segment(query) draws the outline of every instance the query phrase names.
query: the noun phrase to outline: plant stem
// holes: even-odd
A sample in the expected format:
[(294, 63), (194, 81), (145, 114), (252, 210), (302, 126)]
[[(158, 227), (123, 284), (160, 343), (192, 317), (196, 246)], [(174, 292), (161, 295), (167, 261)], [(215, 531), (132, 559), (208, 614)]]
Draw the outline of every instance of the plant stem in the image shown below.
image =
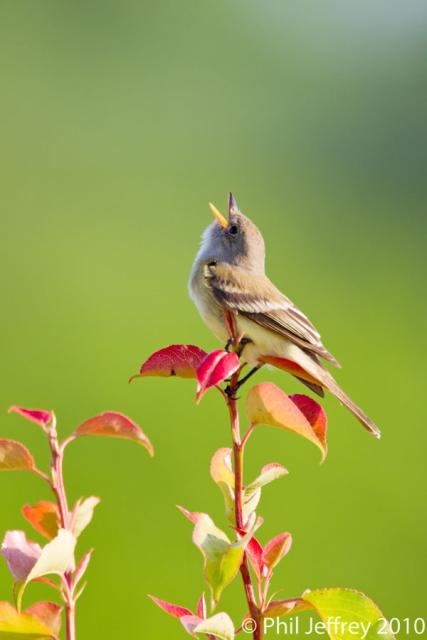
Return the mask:
[[(70, 516), (63, 477), (63, 447), (59, 446), (55, 420), (49, 431), (49, 441), (52, 458), (51, 468), (52, 476), (52, 489), (56, 496), (61, 525), (65, 529), (70, 529)], [(72, 577), (72, 573), (69, 569), (63, 576), (64, 597), (66, 608), (66, 636), (67, 640), (76, 640), (75, 613), (75, 602), (73, 592)]]
[[(233, 442), (234, 462), (235, 496), (235, 515), (236, 527), (239, 531), (243, 531), (246, 523), (243, 520), (243, 463), (244, 447), (245, 441), (242, 442), (240, 432), (239, 416), (235, 394), (238, 388), (239, 372), (237, 372), (231, 377), (230, 388), (230, 394), (227, 400), (229, 410)], [(250, 614), (255, 623), (256, 627), (253, 632), (253, 640), (262, 640), (263, 633), (262, 626), (262, 616), (257, 604), (248, 563), (247, 555), (245, 551), (240, 569)]]

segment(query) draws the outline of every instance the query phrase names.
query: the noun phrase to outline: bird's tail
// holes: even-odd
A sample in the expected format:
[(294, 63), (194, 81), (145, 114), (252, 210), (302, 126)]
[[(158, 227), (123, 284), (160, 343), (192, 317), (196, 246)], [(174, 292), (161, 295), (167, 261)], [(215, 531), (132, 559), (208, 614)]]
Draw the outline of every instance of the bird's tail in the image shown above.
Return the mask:
[(369, 417), (340, 387), (331, 374), (322, 364), (316, 354), (309, 354), (301, 350), (297, 350), (298, 361), (276, 356), (263, 356), (258, 358), (260, 362), (272, 365), (288, 372), (293, 375), (306, 385), (314, 392), (323, 397), (323, 389), (327, 390), (337, 397), (371, 434), (380, 439), (381, 434), (379, 429)]
[(321, 377), (323, 386), (342, 402), (347, 408), (359, 421), (366, 429), (376, 437), (380, 439), (381, 435), (380, 430), (364, 411), (351, 399), (337, 383), (331, 374), (327, 370), (323, 368)]

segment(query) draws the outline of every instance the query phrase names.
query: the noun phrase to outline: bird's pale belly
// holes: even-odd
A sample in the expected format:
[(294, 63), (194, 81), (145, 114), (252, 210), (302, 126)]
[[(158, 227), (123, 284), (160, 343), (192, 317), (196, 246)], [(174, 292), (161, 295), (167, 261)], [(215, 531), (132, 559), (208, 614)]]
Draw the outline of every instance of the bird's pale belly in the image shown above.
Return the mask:
[[(286, 359), (296, 363), (317, 379), (318, 368), (312, 359), (299, 347), (285, 337), (269, 330), (257, 324), (240, 313), (235, 316), (236, 327), (238, 334), (243, 334), (252, 341), (244, 347), (242, 358), (251, 365), (259, 365), (261, 356), (273, 356)], [(199, 286), (196, 278), (190, 280), (190, 294), (197, 307), (202, 319), (215, 336), (225, 345), (229, 337), (228, 331), (225, 322), (224, 310), (213, 297), (208, 288), (204, 286)]]
[(257, 324), (244, 316), (236, 316), (237, 329), (240, 335), (242, 333), (253, 341), (245, 346), (243, 357), (250, 364), (257, 364), (261, 356), (274, 356), (288, 359), (301, 364), (305, 363), (305, 357), (310, 360), (300, 348), (285, 337), (271, 331)]
[[(242, 358), (249, 364), (254, 366), (263, 361), (259, 359), (263, 356), (273, 356), (289, 360), (298, 364), (315, 378), (318, 378), (318, 368), (311, 358), (299, 347), (286, 338), (260, 326), (251, 320), (241, 315), (237, 315), (235, 320), (237, 331), (239, 335), (243, 334), (252, 341), (244, 347)], [(222, 309), (218, 307), (218, 314), (209, 313), (207, 309), (198, 308), (204, 321), (208, 327), (219, 340), (225, 345), (229, 337), (225, 323)]]

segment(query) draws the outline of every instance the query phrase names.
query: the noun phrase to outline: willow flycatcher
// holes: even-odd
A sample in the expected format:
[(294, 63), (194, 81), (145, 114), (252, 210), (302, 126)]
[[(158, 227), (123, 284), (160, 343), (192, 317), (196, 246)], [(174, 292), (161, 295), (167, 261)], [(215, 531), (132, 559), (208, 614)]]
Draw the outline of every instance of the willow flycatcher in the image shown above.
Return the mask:
[(202, 235), (201, 246), (192, 268), (189, 286), (190, 294), (207, 326), (224, 344), (230, 337), (230, 316), (243, 347), (242, 359), (257, 369), (264, 364), (275, 364), (291, 373), (318, 395), (323, 396), (325, 388), (336, 396), (373, 435), (380, 437), (380, 430), (356, 403), (341, 389), (321, 360), (325, 360), (337, 366), (341, 366), (323, 345), (318, 331), (306, 316), (295, 306), (291, 300), (278, 290), (265, 274), (265, 247), (263, 237), (254, 223), (240, 211), (232, 194), (230, 194), (228, 220), (211, 203), (210, 207), (215, 218)]

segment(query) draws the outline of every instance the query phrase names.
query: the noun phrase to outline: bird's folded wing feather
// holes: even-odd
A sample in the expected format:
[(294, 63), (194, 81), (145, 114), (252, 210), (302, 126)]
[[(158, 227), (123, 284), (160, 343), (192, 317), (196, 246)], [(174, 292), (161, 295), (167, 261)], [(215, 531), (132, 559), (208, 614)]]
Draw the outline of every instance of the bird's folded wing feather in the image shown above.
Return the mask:
[(338, 366), (339, 364), (323, 345), (319, 333), (306, 316), (283, 294), (276, 288), (266, 276), (252, 274), (237, 267), (222, 263), (216, 263), (206, 267), (205, 273), (206, 283), (219, 303), (228, 310), (245, 316), (261, 326), (282, 335), (309, 352), (316, 354)]

